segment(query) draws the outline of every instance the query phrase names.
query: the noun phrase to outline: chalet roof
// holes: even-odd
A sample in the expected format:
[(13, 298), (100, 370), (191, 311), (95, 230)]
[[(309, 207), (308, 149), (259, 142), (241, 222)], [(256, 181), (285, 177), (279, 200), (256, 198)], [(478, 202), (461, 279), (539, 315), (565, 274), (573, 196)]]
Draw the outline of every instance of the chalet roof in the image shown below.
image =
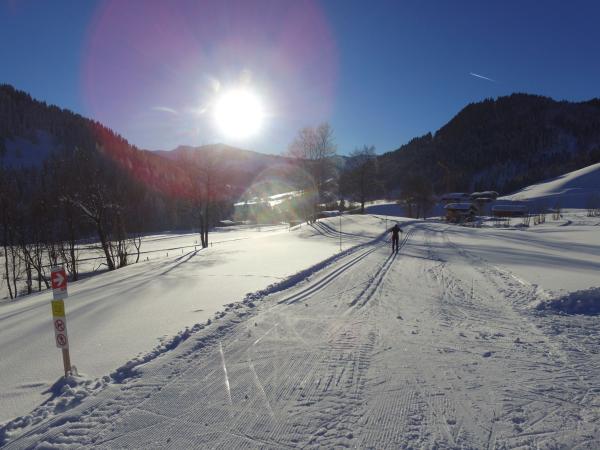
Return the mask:
[(498, 192), (494, 191), (484, 191), (480, 192), (474, 192), (469, 196), (472, 198), (482, 198), (482, 197), (495, 199), (499, 196)]
[(468, 198), (471, 196), (467, 193), (455, 192), (453, 193), (447, 193), (443, 194), (441, 198), (444, 199), (463, 199)]

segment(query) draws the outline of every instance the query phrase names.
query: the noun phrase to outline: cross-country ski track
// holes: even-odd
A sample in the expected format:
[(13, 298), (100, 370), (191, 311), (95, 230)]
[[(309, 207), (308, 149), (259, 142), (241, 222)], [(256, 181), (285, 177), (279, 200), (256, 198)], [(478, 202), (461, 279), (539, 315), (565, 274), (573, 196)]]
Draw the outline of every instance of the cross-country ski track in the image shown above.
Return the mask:
[[(469, 251), (455, 241), (451, 226), (442, 223), (414, 222), (405, 226), (398, 254), (391, 254), (389, 243), (380, 237), (355, 247), (288, 288), (239, 304), (172, 350), (133, 370), (122, 382), (108, 384), (72, 408), (47, 419), (7, 441), (6, 449), (81, 447), (110, 448), (435, 448), (439, 449), (600, 448), (600, 359), (597, 345), (600, 327), (589, 317), (538, 314), (526, 306), (540, 296), (540, 287)], [(319, 233), (338, 238), (334, 220), (314, 227)], [(574, 327), (585, 328), (585, 340)]]

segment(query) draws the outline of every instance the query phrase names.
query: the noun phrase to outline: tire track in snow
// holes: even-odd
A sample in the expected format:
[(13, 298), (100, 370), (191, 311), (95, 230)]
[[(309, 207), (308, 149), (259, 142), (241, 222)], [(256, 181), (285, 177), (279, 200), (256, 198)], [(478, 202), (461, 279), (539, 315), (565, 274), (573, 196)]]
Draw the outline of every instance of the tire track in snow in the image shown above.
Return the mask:
[[(542, 442), (534, 436), (555, 436), (558, 440), (573, 433), (571, 420), (565, 420), (577, 411), (586, 409), (579, 399), (585, 399), (591, 388), (577, 368), (568, 361), (568, 356), (537, 327), (532, 323), (526, 310), (515, 311), (513, 307), (514, 299), (537, 294), (536, 286), (521, 282), (511, 274), (504, 273), (480, 258), (473, 256), (450, 240), (446, 233), (443, 233), (443, 239), (447, 246), (451, 247), (484, 282), (495, 288), (487, 292), (494, 298), (498, 298), (493, 309), (486, 313), (489, 301), (478, 292), (474, 297), (471, 293), (471, 300), (465, 306), (475, 311), (486, 320), (495, 321), (503, 317), (506, 324), (504, 333), (527, 336), (529, 340), (537, 338), (536, 347), (528, 348), (526, 343), (516, 340), (517, 344), (508, 345), (496, 339), (498, 358), (505, 354), (504, 358), (509, 366), (514, 368), (523, 380), (520, 385), (507, 386), (504, 390), (504, 413), (492, 417), (488, 447), (493, 448), (499, 440), (512, 447), (521, 445), (533, 437), (535, 442)], [(458, 289), (458, 297), (468, 298), (468, 287), (464, 285), (464, 279), (454, 278), (451, 290)], [(478, 318), (465, 313), (463, 309), (453, 304), (465, 316), (462, 321), (476, 327), (484, 325)], [(546, 372), (551, 374), (547, 377), (541, 377), (539, 372), (540, 356), (548, 361)], [(561, 407), (549, 412), (546, 405), (550, 402)], [(573, 435), (567, 442), (573, 443), (578, 441)], [(511, 279), (517, 279), (518, 285), (510, 282)], [(565, 409), (571, 411), (565, 416)], [(544, 429), (550, 425), (550, 430)], [(575, 428), (579, 428), (579, 422)]]
[(311, 224), (311, 227), (324, 236), (339, 239), (340, 235), (341, 234), (342, 238), (348, 240), (364, 240), (365, 238), (369, 238), (369, 236), (358, 234), (356, 233), (340, 232), (329, 224), (320, 222), (316, 222), (313, 224)]
[[(486, 322), (515, 330), (516, 318), (494, 303), (501, 297), (494, 292), (469, 295), (472, 279), (454, 278), (454, 266), (441, 265), (424, 258), (405, 258), (416, 266), (382, 263), (377, 253), (356, 262), (312, 294), (318, 301), (309, 304), (276, 302), (290, 292), (278, 293), (258, 304), (252, 313), (225, 330), (212, 330), (219, 336), (199, 349), (192, 341), (165, 358), (169, 371), (158, 360), (146, 369), (143, 377), (121, 388), (97, 409), (104, 415), (116, 413), (105, 428), (76, 418), (72, 424), (61, 423), (39, 444), (56, 445), (62, 435), (66, 445), (114, 447), (235, 448), (333, 447), (420, 448), (513, 448), (548, 443), (555, 435), (546, 431), (556, 422), (538, 422), (545, 425), (516, 433), (514, 426), (525, 426), (517, 414), (529, 400), (521, 398), (501, 375), (514, 376), (504, 368), (518, 370), (544, 361), (540, 358), (527, 361), (537, 342), (518, 353), (512, 361), (504, 361), (500, 350), (515, 347), (507, 337), (501, 339), (493, 358), (483, 359), (479, 353), (464, 354), (465, 367), (459, 365), (450, 351), (461, 348), (463, 340), (452, 327), (461, 319), (472, 340), (467, 344), (476, 350), (495, 342), (488, 336), (471, 337)], [(539, 380), (546, 386), (557, 380), (553, 365), (548, 364), (547, 380), (534, 377), (519, 377), (525, 384), (522, 396), (532, 396), (532, 410), (574, 407), (546, 398), (543, 409), (537, 405), (544, 399), (528, 393)], [(302, 288), (307, 289), (360, 255), (345, 256)], [(220, 351), (227, 363), (231, 402), (225, 396)], [(440, 274), (445, 276), (447, 294), (440, 314)], [(355, 301), (353, 314), (342, 315), (336, 306)], [(505, 404), (504, 415), (487, 414), (495, 402)], [(435, 320), (452, 310), (453, 304), (461, 309), (440, 322)], [(347, 287), (349, 278), (356, 282), (354, 288)], [(175, 436), (180, 440), (167, 442), (167, 436)], [(365, 268), (379, 275), (368, 277)], [(404, 319), (397, 319), (395, 312), (402, 312)], [(372, 300), (362, 302), (370, 292)], [(488, 395), (494, 390), (500, 399)], [(428, 249), (415, 246), (415, 251)]]
[(356, 256), (355, 256), (349, 261), (317, 281), (309, 284), (306, 288), (290, 296), (278, 301), (279, 304), (285, 303), (286, 304), (292, 304), (310, 297), (323, 289), (349, 269), (368, 256), (376, 251), (384, 245), (382, 243), (378, 243), (373, 247), (362, 251)]
[[(393, 253), (379, 266), (374, 276), (369, 277), (365, 288), (355, 296), (342, 316), (344, 320), (333, 332), (329, 340), (330, 355), (328, 360), (324, 386), (318, 397), (318, 403), (329, 402), (333, 405), (330, 409), (330, 414), (322, 414), (319, 421), (321, 425), (303, 444), (309, 446), (330, 447), (351, 441), (362, 416), (361, 410), (364, 406), (363, 392), (367, 382), (366, 373), (370, 366), (377, 334), (374, 328), (376, 321), (372, 316), (372, 309), (361, 310), (378, 290), (398, 254)], [(410, 229), (402, 241), (399, 250), (405, 246), (414, 230)], [(357, 304), (357, 313), (350, 317), (347, 313)], [(340, 397), (345, 402), (339, 403)]]
[(373, 276), (370, 278), (368, 283), (355, 299), (349, 304), (350, 308), (358, 304), (358, 308), (364, 307), (375, 294), (389, 271), (392, 265), (414, 232), (414, 228), (411, 228), (406, 234), (403, 239), (399, 244), (397, 252), (392, 252), (381, 265)]
[[(305, 392), (332, 399), (345, 411), (347, 407), (331, 392), (339, 392), (339, 388), (349, 385), (354, 388), (350, 390), (354, 403), (364, 381), (361, 375), (368, 365), (365, 361), (372, 351), (372, 337), (362, 350), (354, 350), (362, 341), (352, 341), (344, 331), (352, 331), (353, 327), (333, 315), (329, 319), (333, 330), (327, 352), (317, 348), (311, 353), (307, 353), (305, 341), (302, 346), (304, 353), (278, 356), (257, 361), (253, 356), (250, 370), (245, 355), (251, 343), (246, 344), (244, 337), (248, 332), (247, 324), (217, 333), (219, 340), (200, 349), (200, 357), (193, 349), (175, 357), (173, 369), (170, 375), (146, 373), (146, 377), (157, 381), (141, 390), (135, 388), (135, 379), (123, 386), (123, 394), (118, 402), (120, 406), (110, 401), (105, 403), (107, 411), (131, 411), (123, 416), (124, 421), (143, 420), (143, 415), (155, 415), (159, 410), (164, 411), (163, 415), (181, 423), (198, 420), (214, 423), (229, 417), (225, 432), (227, 436), (247, 434), (248, 426), (258, 419), (256, 398), (260, 399), (263, 408), (281, 418), (283, 407), (296, 405), (314, 410), (293, 382), (282, 382), (289, 376), (291, 380), (298, 379)], [(130, 441), (128, 436), (115, 437), (110, 430), (96, 423), (94, 429), (88, 433), (90, 440), (79, 439), (82, 444), (98, 441), (98, 437), (117, 446)], [(342, 272), (346, 272), (383, 245), (375, 241), (375, 246), (366, 249), (343, 266)], [(273, 415), (269, 413), (270, 428), (281, 429), (281, 436), (294, 437), (293, 428), (283, 420), (273, 421)], [(200, 410), (189, 410), (186, 405), (191, 404), (200, 391), (206, 397)], [(273, 327), (257, 339), (252, 340), (257, 348), (276, 327)], [(220, 401), (224, 381), (227, 390), (226, 409)], [(339, 360), (339, 355), (332, 353), (331, 348), (342, 349), (346, 352), (344, 360)], [(243, 391), (249, 389), (251, 383), (254, 387), (252, 391), (259, 392), (258, 396), (246, 394), (245, 404)], [(81, 416), (82, 421), (87, 417), (91, 427), (95, 419), (93, 413)], [(334, 277), (327, 285), (339, 278), (340, 269), (334, 267)], [(301, 342), (296, 332), (289, 335), (297, 342)], [(219, 444), (227, 447), (228, 438), (224, 437)], [(207, 361), (198, 367), (198, 357)], [(329, 417), (329, 412), (321, 408), (322, 413)], [(347, 410), (351, 413), (355, 407), (355, 403)], [(77, 427), (75, 423), (66, 428), (73, 429)], [(55, 436), (47, 442), (57, 442)], [(198, 379), (193, 381), (195, 374), (201, 375)], [(307, 414), (300, 414), (296, 417), (304, 418)], [(328, 372), (320, 372), (329, 366)], [(267, 399), (270, 406), (265, 408)]]

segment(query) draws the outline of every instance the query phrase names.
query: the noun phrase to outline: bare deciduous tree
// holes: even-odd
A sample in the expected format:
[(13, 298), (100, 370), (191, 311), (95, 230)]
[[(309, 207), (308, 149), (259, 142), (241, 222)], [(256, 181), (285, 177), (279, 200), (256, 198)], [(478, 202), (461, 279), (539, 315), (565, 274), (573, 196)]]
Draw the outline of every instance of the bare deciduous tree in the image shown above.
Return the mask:
[(433, 196), (433, 188), (431, 182), (425, 177), (418, 175), (413, 175), (403, 179), (403, 188), (401, 198), (402, 203), (407, 207), (408, 213), (409, 216), (417, 218), (421, 217), (425, 218), (431, 209), (434, 203)]
[(224, 156), (207, 152), (203, 154), (196, 154), (185, 159), (188, 166), (188, 174), (191, 184), (190, 206), (194, 219), (199, 226), (200, 240), (202, 248), (208, 247), (209, 243), (209, 229), (216, 224), (221, 216), (221, 205), (229, 195), (228, 186), (221, 171), (222, 165), (220, 159)]
[(314, 217), (316, 210), (316, 204), (323, 200), (327, 183), (334, 177), (334, 166), (332, 158), (336, 153), (336, 146), (334, 142), (333, 131), (332, 127), (327, 123), (323, 123), (315, 128), (310, 127), (306, 127), (300, 130), (288, 149), (289, 155), (298, 160), (304, 170), (311, 176), (310, 185), (306, 187), (307, 195), (312, 198), (313, 209), (310, 215)]
[(341, 183), (343, 193), (351, 196), (353, 200), (360, 202), (361, 206), (361, 213), (364, 213), (364, 206), (366, 201), (377, 193), (382, 187), (378, 180), (378, 165), (374, 146), (365, 145), (361, 148), (355, 149), (351, 154), (345, 170), (342, 176)]

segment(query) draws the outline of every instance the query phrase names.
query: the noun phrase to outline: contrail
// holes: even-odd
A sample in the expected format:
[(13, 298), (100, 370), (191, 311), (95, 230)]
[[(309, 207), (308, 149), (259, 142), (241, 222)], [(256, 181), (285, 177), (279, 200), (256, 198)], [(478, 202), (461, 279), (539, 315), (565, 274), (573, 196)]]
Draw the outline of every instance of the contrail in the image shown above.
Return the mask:
[(470, 72), (469, 75), (492, 82), (496, 82), (497, 81), (493, 79), (476, 73)]
[(164, 112), (176, 115), (178, 115), (178, 112), (174, 109), (169, 107), (161, 106), (155, 106), (151, 108), (154, 111)]

